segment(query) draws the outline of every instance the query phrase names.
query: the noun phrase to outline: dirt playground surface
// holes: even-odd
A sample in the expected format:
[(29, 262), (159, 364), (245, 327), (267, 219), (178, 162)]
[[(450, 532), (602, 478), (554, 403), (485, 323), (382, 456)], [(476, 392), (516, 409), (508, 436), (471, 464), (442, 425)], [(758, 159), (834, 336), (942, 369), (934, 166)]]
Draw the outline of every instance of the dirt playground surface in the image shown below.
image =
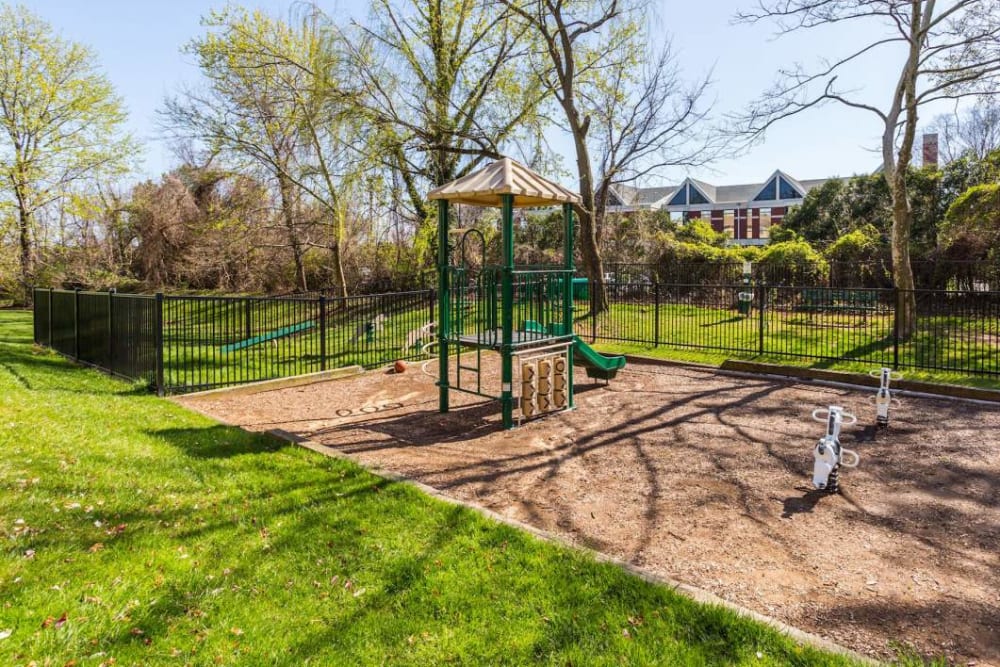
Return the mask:
[[(577, 377), (577, 410), (529, 422), (508, 433), (499, 428), (499, 404), (455, 393), (450, 414), (438, 414), (435, 381), (414, 365), (403, 375), (375, 371), (356, 378), (243, 396), (187, 398), (180, 401), (251, 430), (283, 429), (347, 454), (368, 467), (400, 473), (462, 499), (628, 561), (640, 567), (711, 591), (722, 597), (873, 656), (887, 658), (902, 644), (927, 655), (945, 655), (961, 664), (1000, 665), (1000, 408), (955, 401), (904, 397), (887, 432), (875, 432), (870, 392), (756, 378), (734, 377), (688, 368), (632, 364), (606, 388)], [(843, 494), (829, 495), (811, 491), (812, 448), (825, 427), (809, 418), (812, 408), (840, 404), (860, 417), (856, 426), (845, 426), (841, 442), (861, 455), (860, 467), (842, 473)]]

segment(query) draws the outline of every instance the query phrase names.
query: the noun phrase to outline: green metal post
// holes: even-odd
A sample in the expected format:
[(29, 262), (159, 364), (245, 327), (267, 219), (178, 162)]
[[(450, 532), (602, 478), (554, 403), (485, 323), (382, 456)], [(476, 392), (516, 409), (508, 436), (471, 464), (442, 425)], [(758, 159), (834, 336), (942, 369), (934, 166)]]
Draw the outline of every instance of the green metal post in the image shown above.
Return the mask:
[(502, 303), (501, 318), (502, 334), (501, 403), (503, 427), (508, 430), (513, 427), (513, 408), (514, 404), (512, 388), (513, 376), (513, 271), (514, 254), (513, 221), (513, 195), (505, 194), (501, 196), (502, 212), (501, 218), (502, 236)]
[[(573, 333), (573, 278), (575, 274), (574, 251), (574, 226), (572, 204), (564, 203), (563, 207), (564, 229), (564, 267), (567, 271), (564, 277), (564, 288), (563, 333), (568, 335)], [(567, 360), (567, 404), (569, 408), (574, 408), (574, 362), (575, 342), (571, 344)]]
[(438, 317), (439, 374), (438, 384), (439, 388), (439, 411), (444, 413), (449, 411), (449, 393), (448, 348), (447, 340), (450, 335), (450, 297), (448, 267), (449, 262), (448, 243), (448, 213), (449, 201), (441, 198), (438, 202)]

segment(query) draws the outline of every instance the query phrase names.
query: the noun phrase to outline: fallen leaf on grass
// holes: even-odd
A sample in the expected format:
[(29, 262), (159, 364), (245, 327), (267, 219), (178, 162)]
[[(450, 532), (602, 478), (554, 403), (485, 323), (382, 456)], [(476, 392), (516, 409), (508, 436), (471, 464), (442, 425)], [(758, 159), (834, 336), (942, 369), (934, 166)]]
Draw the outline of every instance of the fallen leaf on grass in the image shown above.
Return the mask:
[(25, 551), (24, 556), (27, 559), (33, 559), (36, 553), (35, 550), (31, 549)]
[(230, 631), (232, 635), (238, 636), (242, 636), (244, 633), (241, 629), (237, 627), (233, 627)]
[(0, 630), (0, 640), (3, 640), (8, 638), (12, 635), (13, 631), (12, 629), (3, 629), (5, 630)]
[(104, 547), (103, 543), (98, 542), (94, 544), (87, 550), (91, 553), (95, 553), (103, 549)]
[(55, 621), (54, 626), (55, 628), (59, 628), (63, 626), (68, 620), (66, 611), (60, 617), (60, 618)]

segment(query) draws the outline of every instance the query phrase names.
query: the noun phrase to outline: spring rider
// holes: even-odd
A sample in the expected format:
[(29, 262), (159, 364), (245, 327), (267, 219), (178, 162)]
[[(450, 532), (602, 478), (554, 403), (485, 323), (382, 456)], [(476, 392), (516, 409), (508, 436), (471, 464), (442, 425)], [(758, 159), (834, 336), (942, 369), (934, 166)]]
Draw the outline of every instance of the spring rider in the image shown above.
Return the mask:
[(882, 367), (882, 369), (870, 371), (869, 375), (873, 377), (880, 377), (880, 386), (877, 392), (873, 398), (876, 408), (876, 425), (880, 428), (887, 428), (889, 421), (889, 414), (890, 406), (899, 406), (899, 400), (892, 396), (889, 383), (893, 380), (898, 380), (902, 379), (902, 373), (894, 372), (889, 368)]
[(814, 410), (812, 414), (813, 420), (827, 423), (827, 431), (814, 448), (814, 459), (813, 482), (816, 489), (832, 493), (839, 493), (839, 470), (841, 466), (852, 468), (858, 465), (860, 458), (856, 452), (843, 448), (840, 442), (840, 432), (843, 424), (851, 425), (857, 422), (856, 416), (845, 412), (842, 406), (830, 406), (825, 409), (821, 408)]

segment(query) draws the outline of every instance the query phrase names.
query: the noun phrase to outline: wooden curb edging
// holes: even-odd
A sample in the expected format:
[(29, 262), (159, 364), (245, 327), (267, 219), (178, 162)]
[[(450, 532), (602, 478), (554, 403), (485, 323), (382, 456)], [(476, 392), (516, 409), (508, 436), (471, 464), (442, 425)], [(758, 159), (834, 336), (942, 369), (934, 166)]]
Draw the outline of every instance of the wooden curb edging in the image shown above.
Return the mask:
[[(729, 372), (797, 380), (816, 381), (875, 388), (879, 388), (879, 379), (863, 373), (810, 368), (741, 360), (728, 360), (719, 365), (706, 364), (694, 362), (646, 357), (637, 355), (625, 355), (628, 361), (637, 364), (676, 367), (685, 367), (708, 372)], [(892, 389), (944, 398), (954, 398), (995, 403), (1000, 403), (1000, 391), (959, 385), (912, 380), (904, 379), (893, 381)]]
[(649, 583), (666, 587), (698, 603), (722, 607), (740, 616), (752, 619), (776, 630), (801, 644), (843, 656), (865, 665), (881, 665), (882, 663), (822, 637), (807, 632), (776, 619), (725, 599), (708, 591), (638, 567), (624, 560), (572, 542), (559, 535), (503, 515), (481, 506), (450, 496), (435, 488), (401, 474), (381, 468), (374, 470), (363, 465), (348, 455), (302, 436), (280, 429), (272, 429), (265, 432), (273, 437), (302, 447), (327, 457), (348, 461), (365, 469), (372, 474), (396, 483), (406, 484), (429, 496), (446, 503), (464, 507), (497, 522), (528, 533), (547, 542), (588, 554), (599, 562), (611, 564)]
[(238, 385), (176, 395), (175, 398), (209, 398), (219, 396), (237, 396), (248, 395), (322, 382), (353, 377), (364, 372), (363, 366), (355, 365), (301, 375), (273, 379)]

